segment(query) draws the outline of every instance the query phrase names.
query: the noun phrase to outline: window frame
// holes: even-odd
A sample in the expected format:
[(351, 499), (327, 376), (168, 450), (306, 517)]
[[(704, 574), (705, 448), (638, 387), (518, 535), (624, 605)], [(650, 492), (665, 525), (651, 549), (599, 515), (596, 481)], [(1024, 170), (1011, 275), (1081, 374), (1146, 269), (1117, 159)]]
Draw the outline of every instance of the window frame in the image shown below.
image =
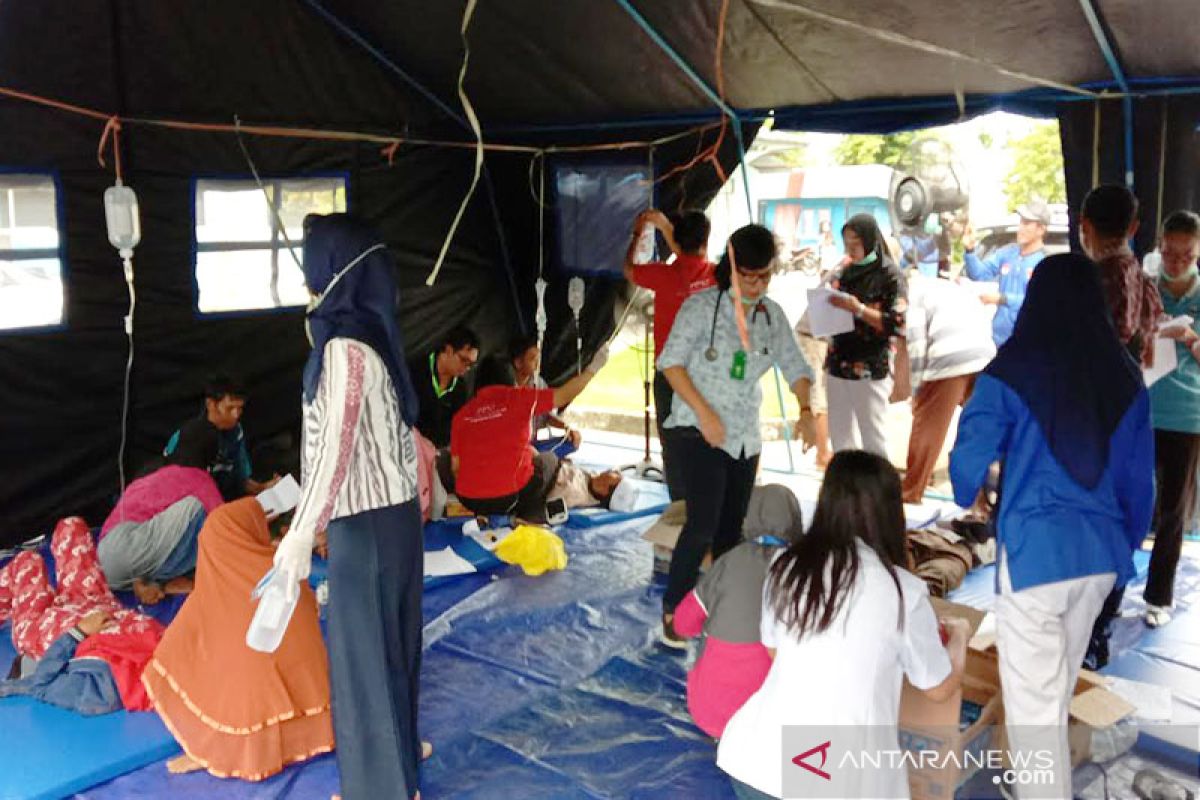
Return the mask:
[[(67, 257), (65, 219), (65, 200), (60, 171), (54, 168), (38, 166), (17, 166), (0, 164), (0, 176), (17, 175), (42, 176), (50, 179), (54, 187), (55, 222), (58, 235), (58, 248), (42, 248), (34, 250), (22, 250), (0, 249), (0, 260), (18, 261), (44, 259), (54, 256), (58, 261), (62, 303), (60, 320), (56, 323), (9, 328), (0, 328), (0, 336), (31, 335), (62, 332), (68, 329), (69, 315), (69, 263)], [(17, 253), (23, 254), (15, 258), (7, 256)]]
[[(193, 300), (192, 304), (193, 318), (200, 320), (242, 318), (266, 315), (293, 314), (303, 310), (303, 305), (285, 305), (271, 308), (239, 309), (220, 311), (203, 311), (200, 307), (200, 289), (197, 271), (199, 255), (203, 252), (238, 252), (273, 249), (268, 242), (265, 248), (262, 242), (231, 242), (199, 243), (197, 233), (197, 193), (198, 183), (208, 181), (245, 182), (261, 192), (260, 185), (252, 174), (238, 173), (194, 174), (189, 182), (189, 198), (191, 222), (191, 276)], [(262, 184), (267, 185), (277, 182), (330, 178), (340, 178), (344, 184), (346, 213), (352, 213), (353, 209), (351, 172), (347, 170), (326, 170), (314, 172), (260, 175)], [(279, 236), (276, 250), (289, 259), (286, 243)], [(278, 236), (277, 222), (271, 215), (272, 235)]]

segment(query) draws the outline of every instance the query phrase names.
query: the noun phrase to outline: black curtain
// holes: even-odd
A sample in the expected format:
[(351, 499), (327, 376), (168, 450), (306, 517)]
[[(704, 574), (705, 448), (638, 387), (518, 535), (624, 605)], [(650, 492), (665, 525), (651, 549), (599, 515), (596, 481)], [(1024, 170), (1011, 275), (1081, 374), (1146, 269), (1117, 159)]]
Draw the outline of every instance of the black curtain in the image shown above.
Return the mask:
[[(1134, 101), (1134, 190), (1140, 202), (1140, 225), (1135, 242), (1138, 255), (1153, 250), (1160, 221), (1175, 209), (1200, 209), (1200, 136), (1196, 133), (1200, 120), (1200, 97), (1182, 96), (1139, 99)], [(1091, 102), (1071, 102), (1060, 105), (1059, 116), (1069, 206), (1071, 210), (1071, 239), (1073, 247), (1078, 248), (1078, 211), (1088, 191), (1097, 183), (1125, 183), (1124, 130), (1122, 104), (1118, 99)]]

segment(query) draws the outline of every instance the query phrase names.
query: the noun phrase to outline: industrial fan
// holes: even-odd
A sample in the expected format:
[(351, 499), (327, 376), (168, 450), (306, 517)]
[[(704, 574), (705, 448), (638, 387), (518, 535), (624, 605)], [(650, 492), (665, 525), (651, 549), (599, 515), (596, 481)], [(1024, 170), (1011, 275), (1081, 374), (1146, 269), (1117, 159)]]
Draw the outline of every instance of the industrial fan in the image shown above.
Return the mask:
[(888, 198), (893, 231), (906, 255), (905, 261), (914, 266), (927, 263), (933, 265), (948, 263), (950, 248), (950, 229), (966, 222), (969, 203), (969, 187), (965, 168), (948, 143), (932, 137), (924, 137), (913, 142), (893, 168)]

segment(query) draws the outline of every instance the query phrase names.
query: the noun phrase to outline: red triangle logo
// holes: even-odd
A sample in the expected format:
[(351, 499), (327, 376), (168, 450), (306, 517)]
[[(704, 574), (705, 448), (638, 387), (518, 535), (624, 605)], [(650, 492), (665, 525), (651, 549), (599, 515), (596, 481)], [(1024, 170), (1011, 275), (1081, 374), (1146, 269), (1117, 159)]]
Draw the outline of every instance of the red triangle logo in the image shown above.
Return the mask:
[[(824, 767), (826, 763), (829, 749), (831, 745), (831, 741), (827, 741), (793, 758), (792, 763), (828, 781), (832, 780), (830, 774), (824, 771)], [(816, 767), (805, 760), (819, 752), (820, 754), (820, 765)]]

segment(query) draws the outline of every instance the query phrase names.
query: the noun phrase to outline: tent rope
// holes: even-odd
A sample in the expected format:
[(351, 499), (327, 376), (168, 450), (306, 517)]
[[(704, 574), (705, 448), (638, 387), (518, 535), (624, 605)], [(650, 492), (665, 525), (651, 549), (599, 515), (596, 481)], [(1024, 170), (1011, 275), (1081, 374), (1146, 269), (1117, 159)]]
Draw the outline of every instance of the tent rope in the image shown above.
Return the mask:
[(431, 272), (426, 281), (427, 286), (434, 285), (442, 267), (452, 241), (479, 181), (484, 159), (483, 137), (480, 123), (465, 90), (465, 80), (468, 68), (470, 52), (467, 31), (478, 0), (467, 0), (460, 31), (463, 43), (463, 57), (458, 79), (458, 95), (471, 127), (476, 137), (476, 143), (473, 176), (467, 191), (453, 220)]

